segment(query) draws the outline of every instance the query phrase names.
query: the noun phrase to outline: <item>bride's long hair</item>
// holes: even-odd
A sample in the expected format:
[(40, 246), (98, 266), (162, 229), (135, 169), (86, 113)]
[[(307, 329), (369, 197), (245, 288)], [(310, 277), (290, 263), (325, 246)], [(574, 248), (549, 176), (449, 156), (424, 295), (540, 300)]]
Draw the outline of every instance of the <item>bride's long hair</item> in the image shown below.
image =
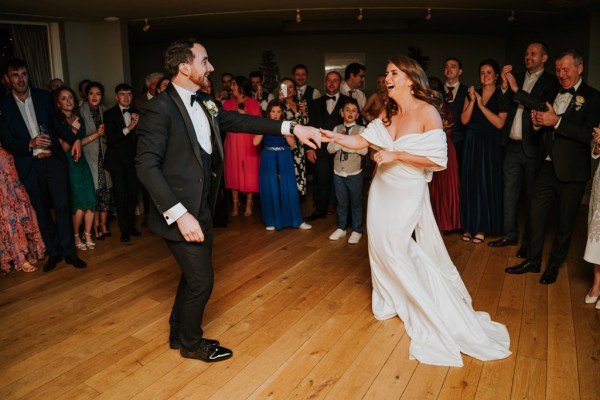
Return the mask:
[[(392, 63), (408, 76), (414, 84), (410, 87), (412, 96), (418, 99), (434, 106), (439, 113), (442, 114), (442, 99), (434, 93), (429, 86), (427, 76), (419, 64), (412, 58), (405, 56), (396, 56), (388, 59), (388, 63)], [(393, 99), (388, 97), (385, 107), (386, 114), (383, 120), (385, 126), (391, 125), (391, 118), (398, 113), (398, 105)]]

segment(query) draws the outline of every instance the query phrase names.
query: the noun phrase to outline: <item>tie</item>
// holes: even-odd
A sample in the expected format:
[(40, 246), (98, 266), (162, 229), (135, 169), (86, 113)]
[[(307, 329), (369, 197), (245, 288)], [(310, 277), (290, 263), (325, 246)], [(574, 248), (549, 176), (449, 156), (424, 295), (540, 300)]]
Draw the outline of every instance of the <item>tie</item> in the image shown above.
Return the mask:
[(345, 126), (345, 134), (348, 135), (350, 134), (350, 131), (352, 127), (350, 126)]
[(199, 91), (196, 92), (196, 94), (191, 95), (191, 106), (193, 106), (195, 101), (198, 101), (199, 103), (206, 99), (206, 97), (207, 95), (203, 92), (199, 90)]
[(349, 93), (349, 97), (352, 98), (353, 98), (353, 93), (354, 95), (355, 90), (350, 90)]
[(131, 115), (132, 112), (130, 108), (126, 108), (128, 109), (123, 109), (122, 112), (123, 114), (128, 113), (130, 113)]
[(334, 96), (332, 96), (326, 95), (327, 99), (326, 99), (327, 101), (331, 100), (335, 101), (336, 97)]
[(559, 94), (569, 93), (569, 94), (573, 95), (575, 94), (575, 90), (574, 87), (573, 87), (566, 89), (562, 87), (559, 87)]
[(445, 100), (449, 103), (453, 102), (454, 98), (453, 91), (453, 87), (448, 86), (446, 95)]
[(303, 98), (304, 93), (303, 89), (298, 89), (297, 94), (298, 100), (300, 100), (300, 102)]

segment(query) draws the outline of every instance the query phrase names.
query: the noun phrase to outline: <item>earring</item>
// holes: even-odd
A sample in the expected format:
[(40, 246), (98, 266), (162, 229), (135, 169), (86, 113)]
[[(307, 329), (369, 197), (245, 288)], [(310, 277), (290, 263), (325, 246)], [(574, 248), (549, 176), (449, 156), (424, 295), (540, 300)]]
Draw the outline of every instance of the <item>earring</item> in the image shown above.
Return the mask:
[(413, 95), (414, 95), (414, 90), (411, 89), (410, 93)]

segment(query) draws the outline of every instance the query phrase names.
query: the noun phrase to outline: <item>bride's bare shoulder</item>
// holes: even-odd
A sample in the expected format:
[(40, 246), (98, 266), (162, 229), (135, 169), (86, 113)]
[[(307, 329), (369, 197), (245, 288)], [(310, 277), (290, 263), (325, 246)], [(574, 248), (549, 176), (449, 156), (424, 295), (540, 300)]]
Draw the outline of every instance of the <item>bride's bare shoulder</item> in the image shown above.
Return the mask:
[(433, 105), (423, 102), (423, 104), (420, 108), (419, 113), (421, 120), (422, 118), (424, 132), (436, 129), (443, 129), (443, 124), (441, 116), (437, 109)]

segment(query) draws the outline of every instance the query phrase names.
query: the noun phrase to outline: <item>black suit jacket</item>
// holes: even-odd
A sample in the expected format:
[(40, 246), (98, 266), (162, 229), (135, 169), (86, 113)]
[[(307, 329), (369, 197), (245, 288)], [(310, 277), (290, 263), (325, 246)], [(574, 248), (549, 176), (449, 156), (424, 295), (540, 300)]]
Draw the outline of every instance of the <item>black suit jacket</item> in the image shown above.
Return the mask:
[(460, 116), (463, 110), (464, 103), (467, 95), (468, 89), (466, 85), (460, 84), (457, 90), (457, 93), (453, 100), (449, 105), (452, 116), (452, 136), (453, 142), (459, 142), (463, 140), (465, 134), (466, 128), (464, 124), (462, 124)]
[[(0, 105), (0, 118), (4, 119), (0, 133), (0, 139), (3, 147), (13, 155), (20, 180), (24, 180), (30, 173), (33, 163), (33, 153), (29, 148), (30, 134), (12, 93), (9, 93), (2, 98)], [(58, 141), (59, 137), (71, 145), (77, 139), (67, 124), (61, 124), (58, 118), (52, 97), (49, 92), (31, 88), (30, 93), (34, 108), (38, 125), (45, 125), (51, 138), (52, 144), (50, 149), (55, 157), (67, 164), (65, 153)]]
[(509, 110), (506, 121), (502, 130), (501, 145), (506, 146), (510, 139), (510, 133), (518, 106), (523, 105), (524, 109), (522, 115), (522, 128), (523, 152), (530, 158), (538, 158), (542, 136), (540, 131), (534, 131), (531, 119), (531, 110), (537, 109), (539, 104), (548, 102), (551, 104), (556, 96), (558, 88), (558, 82), (555, 76), (543, 71), (529, 94), (522, 89), (525, 79), (525, 73), (520, 73), (515, 76), (517, 83), (520, 88), (517, 92), (513, 92), (509, 87), (505, 93), (499, 95), (499, 101), (501, 104), (501, 109), (505, 109)]
[[(309, 109), (309, 124), (314, 127), (328, 130), (332, 130), (339, 124), (343, 123), (343, 119), (340, 112), (342, 106), (349, 97), (340, 93), (335, 106), (331, 114), (328, 113), (326, 104), (327, 100), (327, 95), (322, 96), (314, 101), (312, 109)], [(327, 146), (323, 146), (316, 152), (324, 154), (330, 154), (326, 151)]]
[[(126, 128), (124, 117), (118, 104), (110, 109), (106, 110), (103, 116), (103, 120), (105, 125), (105, 135), (107, 143), (107, 147), (104, 159), (104, 164), (106, 169), (111, 170), (118, 169), (122, 167), (133, 167), (136, 153), (136, 129), (132, 130), (126, 135), (123, 134), (123, 129)], [(138, 111), (132, 107), (130, 109), (132, 113), (138, 113)]]
[[(176, 223), (168, 225), (162, 214), (180, 202), (196, 218), (200, 213), (204, 184), (204, 168), (211, 168), (210, 199), (216, 200), (223, 169), (223, 148), (220, 131), (281, 135), (281, 122), (265, 118), (239, 114), (238, 112), (219, 109), (216, 117), (212, 116), (205, 103), (212, 101), (208, 96), (200, 103), (206, 114), (211, 126), (211, 136), (213, 151), (211, 166), (203, 165), (199, 144), (191, 119), (183, 102), (174, 86), (170, 84), (164, 92), (144, 104), (137, 129), (138, 142), (137, 147), (136, 166), (138, 178), (147, 190), (154, 204), (150, 211), (149, 226), (152, 231), (169, 240), (184, 241)], [(213, 202), (211, 212), (215, 211)]]
[(591, 178), (591, 166), (590, 145), (592, 138), (593, 128), (598, 126), (600, 122), (600, 92), (582, 82), (572, 99), (569, 106), (563, 115), (557, 130), (552, 127), (546, 127), (543, 133), (542, 146), (543, 151), (541, 153), (543, 158), (550, 153), (552, 159), (555, 173), (558, 180), (566, 182), (584, 182)]

